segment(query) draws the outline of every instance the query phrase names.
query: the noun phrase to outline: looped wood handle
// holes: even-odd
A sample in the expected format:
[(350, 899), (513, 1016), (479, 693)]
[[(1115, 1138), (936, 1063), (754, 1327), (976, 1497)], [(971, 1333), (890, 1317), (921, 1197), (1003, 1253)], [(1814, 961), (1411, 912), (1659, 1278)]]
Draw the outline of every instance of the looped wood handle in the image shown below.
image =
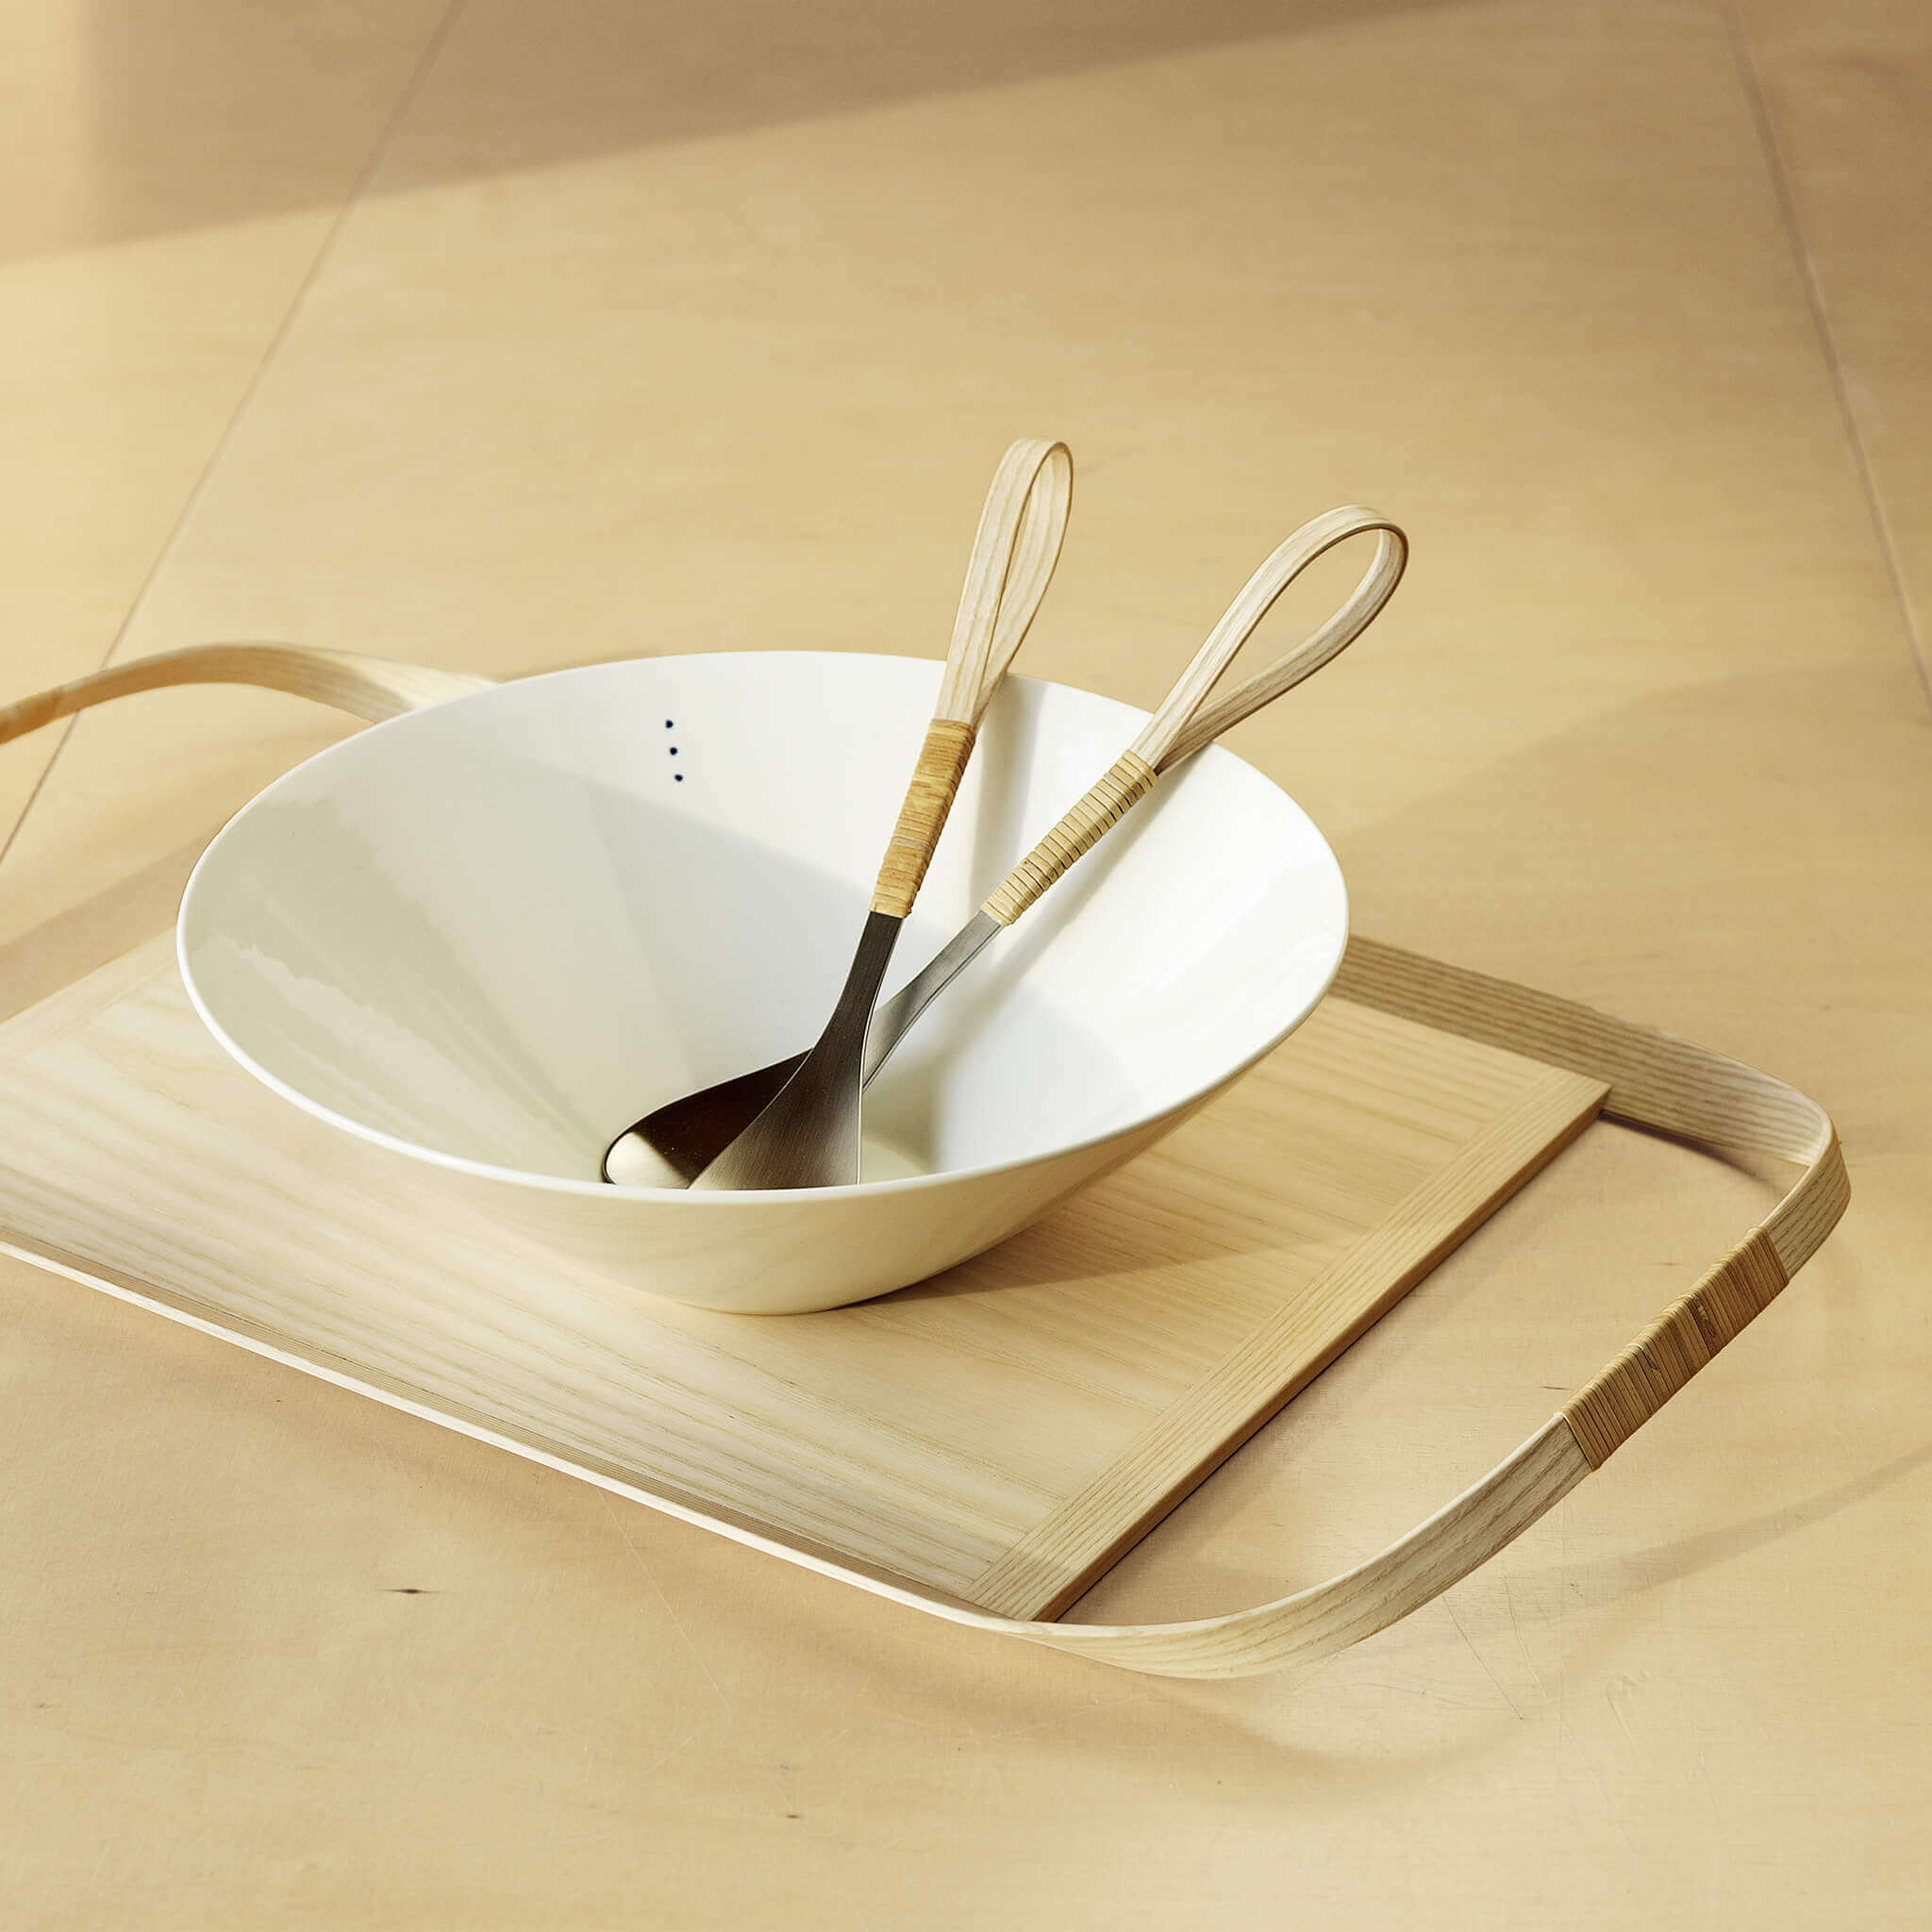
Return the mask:
[(0, 707), (0, 743), (109, 699), (143, 691), (192, 683), (233, 683), (273, 688), (326, 704), (374, 724), (445, 698), (490, 688), (491, 679), (344, 652), (264, 642), (231, 642), (194, 646), (130, 660)]
[[(1289, 537), (1257, 569), (1134, 744), (1133, 750), (1158, 773), (1179, 762), (1331, 661), (1377, 617), (1401, 579), (1409, 549), (1402, 529), (1372, 508), (1348, 505), (1313, 519)], [(1374, 557), (1354, 591), (1329, 619), (1293, 649), (1210, 707), (1205, 701), (1254, 630), (1295, 578), (1319, 557), (1347, 539), (1371, 532), (1378, 536)]]
[[(1153, 789), (1159, 775), (1331, 661), (1377, 617), (1400, 580), (1408, 554), (1404, 532), (1373, 510), (1352, 506), (1326, 512), (1292, 534), (1266, 558), (1235, 599), (1133, 746), (1070, 809), (983, 903), (982, 910), (1002, 924), (1010, 925)], [(1315, 558), (1349, 537), (1375, 533), (1376, 553), (1356, 589), (1331, 617), (1301, 643), (1209, 708), (1205, 702), (1228, 665), (1287, 588)]]
[(952, 721), (974, 730), (1027, 633), (1050, 582), (1062, 545), (1072, 503), (1073, 460), (1064, 442), (1023, 438), (1008, 447), (990, 487), (976, 531), (934, 715), (935, 721)]
[(979, 722), (1027, 633), (1058, 562), (1071, 507), (1073, 467), (1070, 450), (1058, 441), (1018, 440), (1005, 453), (987, 495), (975, 536), (935, 710), (875, 882), (870, 909), (902, 918), (911, 910), (970, 757)]

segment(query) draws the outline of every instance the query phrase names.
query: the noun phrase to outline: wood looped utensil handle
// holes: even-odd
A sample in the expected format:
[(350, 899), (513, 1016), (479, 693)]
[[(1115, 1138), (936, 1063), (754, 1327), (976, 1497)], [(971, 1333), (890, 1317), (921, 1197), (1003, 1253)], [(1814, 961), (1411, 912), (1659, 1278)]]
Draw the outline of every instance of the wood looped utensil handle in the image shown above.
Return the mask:
[(1071, 507), (1073, 467), (1070, 450), (1061, 442), (1028, 439), (1012, 442), (1002, 459), (982, 508), (935, 710), (875, 882), (871, 910), (902, 918), (911, 909), (963, 775), (981, 718), (1031, 625), (1058, 561)]
[[(1311, 520), (1276, 547), (1244, 585), (1135, 742), (1060, 819), (985, 901), (981, 910), (1003, 924), (1011, 924), (1153, 789), (1160, 774), (1322, 668), (1358, 636), (1388, 603), (1407, 565), (1407, 542), (1400, 528), (1372, 509), (1349, 505)], [(1232, 660), (1282, 593), (1315, 558), (1351, 537), (1373, 533), (1378, 538), (1374, 556), (1354, 591), (1330, 618), (1296, 646), (1211, 706), (1206, 702)]]
[[(1409, 550), (1402, 529), (1374, 509), (1348, 505), (1315, 517), (1285, 540), (1255, 571), (1131, 748), (1158, 773), (1171, 768), (1321, 669), (1353, 641), (1381, 611), (1402, 577)], [(1341, 542), (1364, 533), (1378, 537), (1374, 556), (1355, 589), (1328, 620), (1297, 645), (1210, 706), (1206, 702), (1231, 662), (1278, 599), (1310, 563)]]

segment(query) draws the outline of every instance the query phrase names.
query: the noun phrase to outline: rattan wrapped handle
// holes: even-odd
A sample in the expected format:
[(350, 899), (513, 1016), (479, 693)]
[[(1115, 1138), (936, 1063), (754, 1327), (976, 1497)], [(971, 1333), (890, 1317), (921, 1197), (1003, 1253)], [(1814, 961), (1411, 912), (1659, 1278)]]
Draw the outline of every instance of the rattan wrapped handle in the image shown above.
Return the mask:
[[(1228, 608), (1131, 748), (1078, 800), (984, 902), (983, 912), (1008, 926), (1152, 791), (1159, 775), (1326, 665), (1366, 629), (1386, 605), (1404, 574), (1409, 547), (1400, 528), (1372, 509), (1350, 505), (1315, 518), (1286, 539), (1259, 566)], [(1375, 534), (1375, 554), (1353, 591), (1320, 628), (1212, 706), (1207, 701), (1233, 659), (1284, 591), (1316, 558), (1354, 536)]]
[(1158, 772), (1130, 748), (1114, 763), (1037, 843), (984, 902), (981, 910), (1003, 925), (1010, 925), (1107, 834), (1158, 783)]
[(934, 712), (874, 885), (871, 910), (902, 918), (911, 909), (968, 763), (980, 720), (1030, 627), (1057, 564), (1071, 508), (1073, 462), (1065, 443), (1022, 439), (1011, 444), (1001, 460), (982, 508)]

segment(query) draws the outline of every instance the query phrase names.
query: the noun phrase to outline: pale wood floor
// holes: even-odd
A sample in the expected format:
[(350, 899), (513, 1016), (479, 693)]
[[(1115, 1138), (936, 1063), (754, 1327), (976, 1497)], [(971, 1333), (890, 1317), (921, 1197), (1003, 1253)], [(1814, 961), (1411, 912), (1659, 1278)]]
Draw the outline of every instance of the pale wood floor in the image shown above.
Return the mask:
[[(512, 0), (14, 2), (0, 104), (0, 695), (210, 637), (282, 637), (501, 673), (642, 651), (802, 645), (941, 652), (978, 491), (1009, 435), (1066, 435), (1082, 462), (1068, 560), (1024, 668), (1147, 703), (1263, 548), (1328, 502), (1366, 498), (1409, 525), (1416, 565), (1374, 637), (1238, 745), (1305, 801), (1338, 846), (1362, 929), (1661, 1023), (1797, 1080), (1839, 1116), (1856, 1200), (1825, 1254), (1718, 1366), (1529, 1537), (1409, 1623), (1311, 1672), (1219, 1687), (1160, 1684), (958, 1636), (9, 1264), (0, 1343), (0, 1921), (23, 1926), (1339, 1926), (1917, 1925), (1932, 1911), (1919, 1825), (1932, 1795), (1932, 1407), (1924, 1257), (1932, 1248), (1932, 18), (1916, 0), (1051, 0), (961, 10)], [(1149, 1618), (1231, 1607), (1357, 1559), (1491, 1464), (1763, 1208), (1767, 1178), (1599, 1128), (1201, 1491), (1074, 1614)], [(342, 727), (283, 698), (198, 691), (143, 697), (0, 751), (0, 1008), (15, 1008), (163, 923), (198, 841), (267, 778)]]

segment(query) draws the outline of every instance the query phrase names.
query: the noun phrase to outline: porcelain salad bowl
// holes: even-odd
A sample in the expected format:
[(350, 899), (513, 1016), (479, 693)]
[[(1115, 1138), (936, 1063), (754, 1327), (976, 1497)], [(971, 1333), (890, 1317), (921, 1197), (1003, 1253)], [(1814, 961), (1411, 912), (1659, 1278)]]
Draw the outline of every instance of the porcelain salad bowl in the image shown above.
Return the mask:
[[(186, 890), (177, 924), (181, 972), (200, 1015), (235, 1060), (288, 1100), (359, 1144), (383, 1182), (443, 1191), (618, 1286), (717, 1309), (772, 1314), (826, 1308), (902, 1288), (986, 1250), (1169, 1133), (1299, 1025), (1329, 986), (1346, 941), (1346, 895), (1336, 859), (1305, 812), (1260, 773), (1218, 745), (1197, 754), (929, 1010), (867, 1095), (864, 1177), (855, 1186), (750, 1193), (605, 1184), (597, 1169), (609, 1137), (652, 1106), (808, 1044), (837, 991), (940, 676), (936, 662), (857, 654), (768, 652), (654, 658), (549, 674), (462, 695), (381, 724), (310, 758), (249, 803), (210, 843)], [(911, 976), (1145, 720), (1130, 707), (1077, 690), (1013, 676), (995, 702), (887, 984)]]

